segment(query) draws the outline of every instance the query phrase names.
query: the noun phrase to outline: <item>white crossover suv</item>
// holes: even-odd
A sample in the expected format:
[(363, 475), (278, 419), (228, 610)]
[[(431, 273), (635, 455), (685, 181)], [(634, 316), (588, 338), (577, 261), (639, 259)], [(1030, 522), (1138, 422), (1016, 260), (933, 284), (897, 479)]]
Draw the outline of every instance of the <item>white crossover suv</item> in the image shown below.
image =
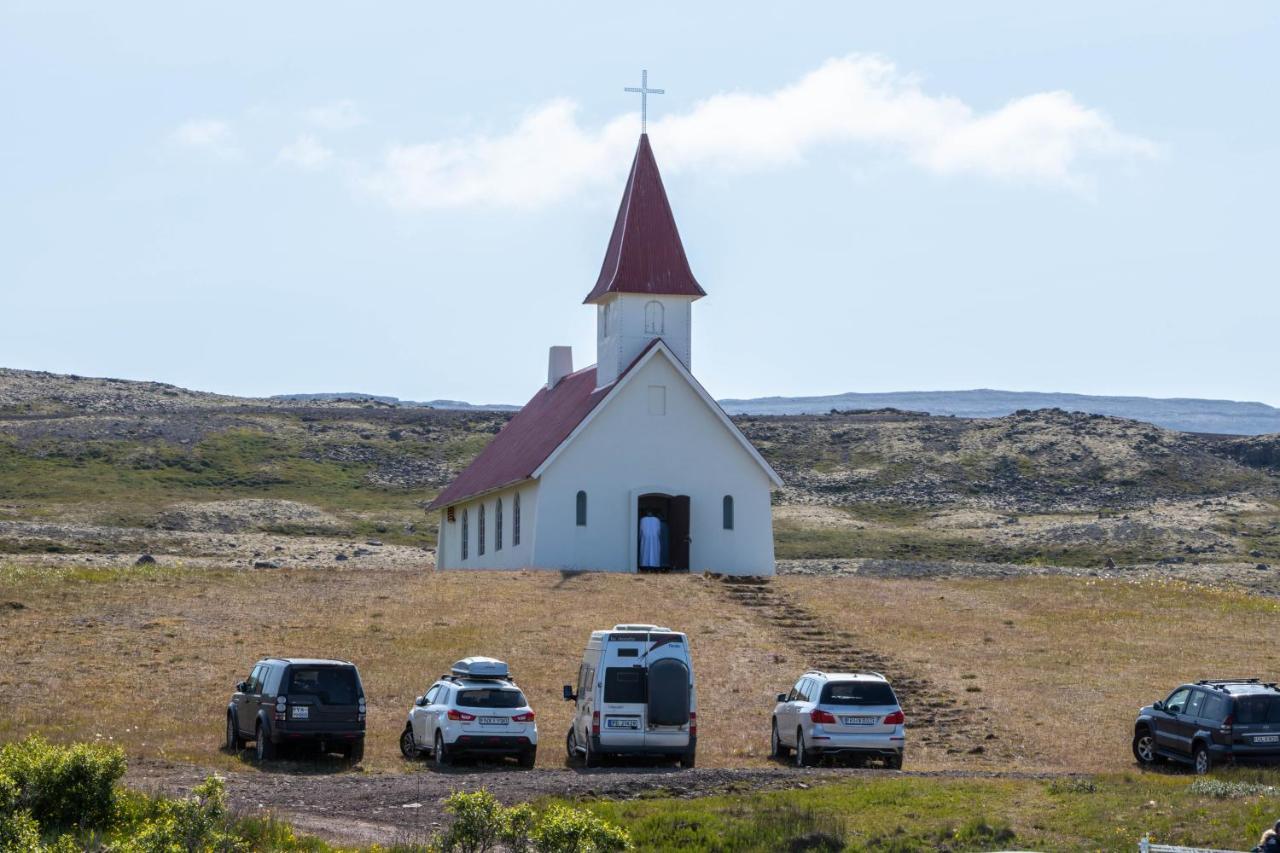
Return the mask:
[(511, 678), (506, 663), (491, 658), (471, 657), (454, 663), (449, 674), (436, 681), (423, 695), (416, 698), (400, 739), (401, 753), (408, 759), (414, 759), (426, 752), (432, 755), (437, 766), (450, 765), (455, 758), (468, 755), (515, 756), (522, 767), (533, 768), (536, 759), (537, 735), (535, 715), (523, 693)]
[(901, 769), (905, 744), (904, 714), (888, 681), (879, 673), (831, 673), (811, 671), (803, 675), (789, 693), (779, 694), (772, 718), (771, 755), (784, 759), (794, 751), (796, 766), (814, 765), (825, 755), (838, 755), (855, 759), (874, 757), (882, 759), (889, 768)]

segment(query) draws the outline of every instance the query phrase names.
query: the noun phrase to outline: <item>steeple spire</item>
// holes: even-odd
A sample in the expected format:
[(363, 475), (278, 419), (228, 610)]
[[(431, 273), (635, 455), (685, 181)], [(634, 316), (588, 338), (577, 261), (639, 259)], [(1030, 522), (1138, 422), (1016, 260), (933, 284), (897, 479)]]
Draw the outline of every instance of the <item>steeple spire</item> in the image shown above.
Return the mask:
[(695, 299), (707, 295), (692, 274), (647, 134), (642, 134), (626, 184), (620, 206), (597, 283), (583, 303), (598, 303), (610, 293), (629, 293), (688, 296)]

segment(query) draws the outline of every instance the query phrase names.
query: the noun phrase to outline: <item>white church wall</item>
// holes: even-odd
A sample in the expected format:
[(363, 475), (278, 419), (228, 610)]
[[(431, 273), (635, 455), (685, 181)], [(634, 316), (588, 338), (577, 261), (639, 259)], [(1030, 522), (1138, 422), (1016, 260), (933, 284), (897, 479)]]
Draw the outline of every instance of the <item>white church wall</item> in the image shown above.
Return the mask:
[[(664, 356), (658, 355), (645, 364), (546, 469), (540, 479), (534, 566), (547, 568), (622, 571), (635, 570), (637, 536), (636, 495), (648, 492), (690, 495), (690, 569), (739, 574), (773, 574), (774, 560), (770, 498), (771, 482), (765, 472)], [(733, 495), (735, 507), (734, 530), (722, 529), (722, 499)], [(587, 492), (587, 525), (576, 525), (576, 494), (580, 490)]]
[[(609, 301), (597, 307), (597, 384), (601, 386), (611, 383), (644, 349), (655, 338), (660, 337), (687, 368), (691, 371), (691, 326), (692, 298), (684, 296), (634, 294), (623, 293), (612, 296)], [(651, 309), (651, 303), (660, 308)]]
[[(440, 532), (437, 545), (437, 569), (519, 569), (531, 565), (536, 525), (538, 482), (528, 482), (517, 487), (486, 495), (479, 499), (454, 505), (454, 522), (447, 522), (447, 509), (440, 512)], [(513, 544), (515, 495), (520, 495), (520, 543)], [(500, 499), (503, 507), (502, 549), (496, 548), (496, 534), (497, 504)], [(485, 509), (485, 553), (479, 554), (479, 509), (482, 504)], [(465, 560), (462, 556), (463, 512), (467, 516), (468, 554)]]

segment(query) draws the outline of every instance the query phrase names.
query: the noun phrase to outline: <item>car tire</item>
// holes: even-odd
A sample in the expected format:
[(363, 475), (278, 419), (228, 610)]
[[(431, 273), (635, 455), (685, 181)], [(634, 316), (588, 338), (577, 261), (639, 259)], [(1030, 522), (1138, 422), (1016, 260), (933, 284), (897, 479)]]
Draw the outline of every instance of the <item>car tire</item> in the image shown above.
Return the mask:
[(591, 768), (599, 766), (600, 762), (599, 757), (592, 751), (590, 739), (586, 743), (582, 754), (583, 768)]
[(797, 767), (809, 767), (814, 765), (815, 759), (805, 744), (803, 732), (801, 729), (797, 729), (797, 733), (795, 753), (795, 763)]
[(567, 733), (565, 743), (567, 760), (571, 763), (575, 762), (579, 758), (576, 746), (576, 736), (572, 727)]
[(1206, 775), (1212, 770), (1213, 764), (1213, 759), (1206, 745), (1202, 742), (1197, 742), (1193, 748), (1192, 757), (1192, 761), (1194, 772), (1198, 775)]
[(776, 719), (772, 722), (771, 731), (771, 757), (775, 759), (785, 759), (789, 757), (792, 750), (781, 741)]
[(1135, 733), (1132, 746), (1133, 754), (1138, 763), (1145, 767), (1153, 766), (1161, 762), (1161, 757), (1156, 751), (1156, 744), (1154, 734), (1148, 727), (1141, 727)]
[(682, 769), (693, 769), (696, 765), (696, 753), (694, 749), (691, 749), (681, 755), (678, 761), (679, 765)]
[(353, 765), (357, 765), (363, 761), (365, 746), (365, 740), (363, 737), (351, 743), (345, 748), (344, 755), (349, 764)]
[(256, 757), (259, 762), (267, 762), (275, 759), (276, 755), (276, 745), (272, 743), (269, 735), (263, 726), (261, 722), (256, 725), (255, 732), (255, 747)]
[(442, 768), (449, 766), (453, 763), (453, 758), (449, 753), (442, 736), (438, 731), (435, 736), (434, 747), (433, 753), (436, 766)]
[(243, 738), (239, 735), (238, 727), (232, 714), (228, 712), (226, 720), (226, 749), (233, 754), (237, 754), (243, 749), (245, 742)]
[(419, 758), (421, 753), (414, 740), (413, 732), (411, 724), (407, 724), (400, 738), (399, 744), (402, 755), (406, 760), (415, 760)]
[(893, 770), (901, 770), (904, 756), (901, 752), (886, 758), (885, 763), (887, 768)]
[(519, 767), (526, 769), (531, 769), (535, 766), (536, 760), (536, 746), (521, 752), (518, 757)]

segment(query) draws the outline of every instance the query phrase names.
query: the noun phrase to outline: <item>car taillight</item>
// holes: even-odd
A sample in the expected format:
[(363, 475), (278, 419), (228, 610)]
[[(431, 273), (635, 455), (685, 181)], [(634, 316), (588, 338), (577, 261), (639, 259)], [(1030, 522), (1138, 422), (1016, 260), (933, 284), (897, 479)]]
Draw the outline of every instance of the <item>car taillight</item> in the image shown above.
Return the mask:
[(531, 711), (512, 716), (512, 722), (532, 722), (535, 718), (535, 713)]
[(697, 734), (697, 716), (696, 712), (690, 712), (689, 717), (689, 734), (692, 736)]
[(277, 696), (274, 712), (274, 719), (277, 721), (286, 721), (287, 703), (287, 697), (281, 696)]
[(1232, 731), (1234, 720), (1233, 715), (1228, 715), (1223, 721), (1220, 726), (1221, 733), (1229, 735)]
[(470, 714), (456, 710), (450, 709), (447, 715), (449, 720), (458, 721), (474, 721), (476, 717)]
[(592, 734), (596, 736), (600, 734), (600, 711), (594, 711), (592, 718)]
[(888, 725), (900, 725), (905, 723), (905, 714), (900, 710), (888, 714), (883, 720), (883, 724)]
[(810, 713), (812, 723), (833, 724), (837, 723), (835, 716), (828, 712), (820, 709), (813, 709)]

